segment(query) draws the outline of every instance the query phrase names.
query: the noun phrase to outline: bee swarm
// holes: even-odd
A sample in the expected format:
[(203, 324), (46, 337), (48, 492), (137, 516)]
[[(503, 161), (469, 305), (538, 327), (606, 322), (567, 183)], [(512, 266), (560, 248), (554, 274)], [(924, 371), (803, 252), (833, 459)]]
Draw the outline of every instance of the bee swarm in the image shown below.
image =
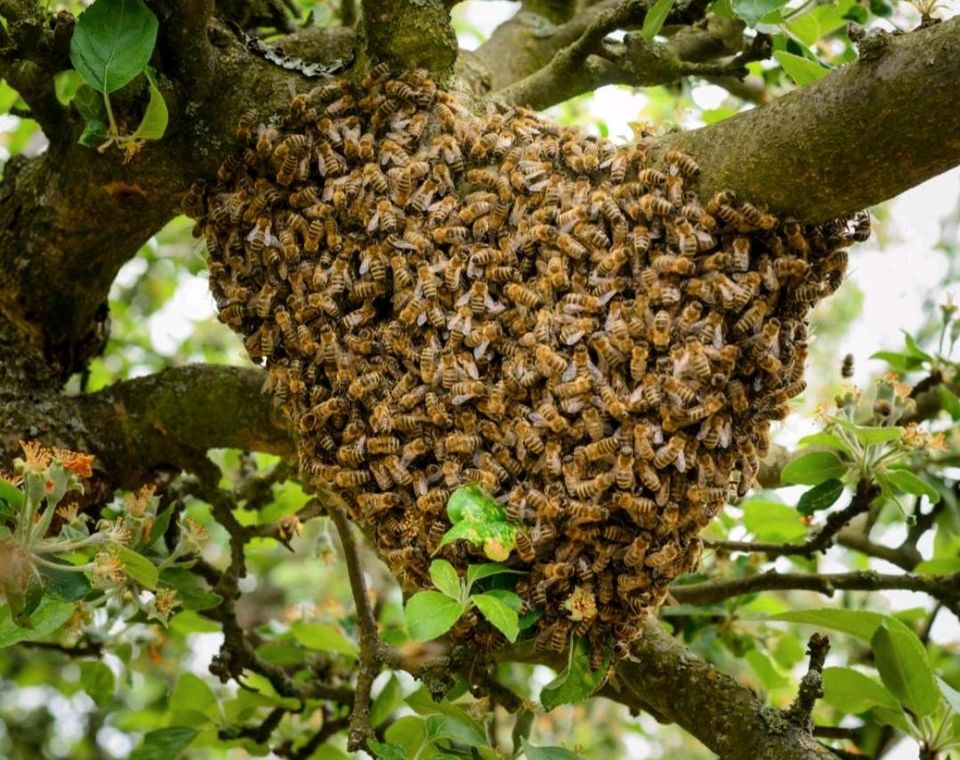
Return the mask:
[[(211, 282), (222, 320), (242, 335), (251, 359), (266, 360), (269, 389), (299, 428), (303, 474), (334, 484), (376, 542), (379, 553), (410, 587), (429, 586), (428, 563), (448, 528), (445, 505), (454, 488), (476, 482), (505, 504), (509, 517), (523, 526), (509, 564), (527, 571), (517, 589), (527, 605), (543, 612), (535, 630), (539, 646), (562, 650), (572, 635), (588, 635), (595, 660), (609, 641), (629, 642), (645, 609), (659, 606), (672, 579), (696, 567), (702, 546), (698, 535), (734, 492), (746, 492), (768, 447), (768, 422), (785, 417), (787, 401), (803, 389), (807, 314), (815, 302), (838, 287), (846, 265), (845, 246), (870, 234), (866, 214), (812, 228), (781, 220), (724, 192), (704, 202), (683, 185), (700, 171), (690, 156), (671, 152), (662, 167), (648, 166), (643, 145), (619, 146), (551, 123), (526, 110), (495, 108), (478, 118), (418, 71), (397, 79), (375, 69), (358, 89), (345, 80), (330, 80), (263, 124), (247, 113), (237, 132), (246, 149), (220, 167), (220, 186), (205, 193), (197, 186), (184, 199), (209, 247)], [(483, 555), (462, 540), (439, 550), (461, 568)], [(493, 641), (495, 634), (466, 618), (454, 632)]]

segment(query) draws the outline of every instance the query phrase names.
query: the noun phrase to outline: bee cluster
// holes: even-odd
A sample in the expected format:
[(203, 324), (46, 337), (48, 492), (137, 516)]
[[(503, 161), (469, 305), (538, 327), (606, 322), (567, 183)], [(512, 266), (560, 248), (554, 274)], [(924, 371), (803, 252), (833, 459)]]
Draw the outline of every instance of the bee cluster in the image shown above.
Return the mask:
[[(338, 488), (386, 561), (412, 587), (429, 585), (428, 564), (449, 525), (444, 509), (450, 493), (462, 484), (477, 483), (502, 502), (519, 529), (510, 564), (528, 571), (517, 587), (525, 603), (542, 611), (536, 634), (539, 645), (560, 650), (572, 635), (588, 636), (596, 657), (610, 641), (629, 642), (645, 609), (660, 605), (672, 580), (696, 566), (702, 545), (698, 535), (734, 492), (746, 492), (768, 447), (768, 423), (786, 416), (788, 400), (803, 390), (808, 311), (839, 285), (846, 265), (845, 246), (870, 234), (866, 214), (811, 228), (781, 220), (725, 191), (704, 202), (684, 184), (700, 170), (690, 157), (673, 151), (659, 167), (648, 164), (643, 145), (621, 146), (551, 123), (522, 108), (491, 107), (484, 117), (469, 112), (419, 70), (398, 78), (376, 69), (358, 87), (337, 79), (293, 100), (287, 111), (263, 122), (247, 114), (237, 130), (244, 150), (221, 166), (219, 187), (192, 190), (184, 200), (208, 246), (211, 284), (223, 321), (241, 334), (252, 360), (266, 360), (269, 389), (299, 428), (302, 471)], [(480, 551), (461, 540), (438, 552), (462, 567)]]

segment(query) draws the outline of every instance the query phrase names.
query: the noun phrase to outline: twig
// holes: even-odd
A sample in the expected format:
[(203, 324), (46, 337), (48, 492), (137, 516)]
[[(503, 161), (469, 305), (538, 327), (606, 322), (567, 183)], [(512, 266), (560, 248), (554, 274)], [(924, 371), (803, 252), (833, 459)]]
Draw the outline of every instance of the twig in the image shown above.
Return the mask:
[(831, 574), (783, 573), (772, 570), (764, 573), (743, 578), (721, 579), (688, 585), (673, 585), (670, 592), (680, 603), (697, 604), (707, 604), (719, 602), (729, 598), (762, 591), (779, 590), (808, 590), (831, 596), (838, 590), (858, 590), (865, 591), (888, 590), (906, 590), (926, 593), (947, 605), (956, 605), (960, 597), (960, 572), (948, 575), (882, 574), (871, 571)]
[(827, 654), (830, 648), (829, 638), (816, 632), (809, 639), (807, 651), (810, 659), (808, 669), (801, 681), (796, 699), (784, 714), (787, 719), (809, 732), (813, 732), (812, 712), (817, 700), (823, 696), (823, 679), (822, 672)]
[(308, 741), (300, 748), (288, 755), (280, 755), (289, 757), (293, 760), (306, 760), (314, 755), (319, 748), (329, 739), (336, 734), (350, 725), (350, 718), (347, 716), (336, 718), (330, 718), (325, 711), (325, 719), (324, 724), (321, 729), (314, 733)]
[(850, 504), (844, 509), (829, 514), (822, 528), (808, 540), (800, 544), (785, 544), (754, 542), (716, 541), (704, 541), (705, 547), (732, 551), (761, 553), (773, 558), (789, 555), (795, 555), (810, 558), (816, 554), (824, 552), (832, 546), (839, 531), (858, 515), (868, 511), (871, 503), (880, 491), (879, 486), (864, 479), (858, 482), (856, 490)]
[(275, 707), (262, 722), (256, 725), (244, 726), (235, 731), (229, 731), (222, 729), (218, 732), (218, 737), (222, 740), (233, 740), (241, 738), (248, 738), (259, 744), (265, 743), (269, 738), (287, 712), (287, 708)]
[(98, 658), (102, 656), (103, 652), (103, 645), (99, 642), (90, 642), (82, 645), (72, 646), (63, 645), (55, 642), (33, 641), (22, 641), (19, 645), (25, 648), (41, 649), (57, 651), (71, 657), (78, 657), (93, 656)]
[(377, 629), (377, 625), (369, 599), (357, 545), (343, 505), (335, 503), (333, 499), (326, 499), (326, 509), (337, 530), (343, 550), (353, 597), (357, 611), (360, 634), (360, 659), (349, 731), (348, 750), (355, 751), (362, 749), (373, 732), (369, 716), (372, 683), (380, 670), (383, 659), (381, 642)]

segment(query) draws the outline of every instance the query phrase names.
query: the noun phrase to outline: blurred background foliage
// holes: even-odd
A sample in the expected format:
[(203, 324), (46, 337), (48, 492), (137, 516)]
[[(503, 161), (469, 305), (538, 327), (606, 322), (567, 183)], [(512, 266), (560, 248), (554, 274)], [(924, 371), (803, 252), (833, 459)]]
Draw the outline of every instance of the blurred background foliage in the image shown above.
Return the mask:
[[(198, 731), (183, 757), (204, 758), (263, 756), (267, 745), (236, 733), (237, 726), (262, 720), (276, 707), (287, 705), (261, 676), (223, 685), (207, 671), (222, 638), (219, 626), (191, 609), (179, 609), (165, 628), (120, 604), (102, 606), (72, 623), (74, 639), (89, 647), (88, 656), (73, 656), (28, 642), (4, 649), (0, 664), (0, 756), (11, 758), (128, 758), (146, 733), (174, 725)], [(960, 355), (952, 349), (959, 329), (941, 311), (959, 278), (957, 172), (874, 210), (874, 238), (851, 252), (850, 275), (841, 289), (814, 312), (807, 392), (776, 436), (788, 448), (823, 424), (816, 412), (842, 392), (841, 356), (856, 355), (855, 380), (871, 398), (879, 375), (895, 367), (867, 358), (876, 350), (902, 351), (899, 337), (862, 321), (864, 314), (884, 313), (935, 357), (904, 374), (911, 383), (936, 370), (953, 377)], [(694, 651), (763, 694), (772, 706), (788, 707), (804, 670), (810, 626), (767, 620), (778, 613), (828, 606), (889, 612), (910, 626), (926, 644), (931, 664), (943, 680), (960, 690), (960, 628), (955, 617), (920, 594), (839, 592), (828, 600), (809, 591), (762, 592), (708, 605), (669, 605), (661, 617)], [(121, 272), (111, 294), (112, 333), (106, 352), (69, 383), (71, 393), (90, 393), (117, 381), (188, 363), (249, 364), (235, 335), (216, 320), (201, 250), (182, 216), (156, 235)], [(243, 625), (257, 632), (261, 658), (283, 666), (316, 660), (346, 679), (357, 657), (357, 628), (348, 584), (326, 517), (308, 521), (287, 548), (271, 537), (251, 542), (238, 614)], [(753, 64), (741, 97), (701, 80), (636, 92), (610, 87), (550, 109), (551, 117), (615, 139), (626, 139), (645, 122), (657, 129), (690, 128), (719, 120), (792, 89), (795, 79), (776, 60)], [(706, 758), (712, 755), (686, 733), (601, 698), (532, 715), (531, 742), (541, 745), (564, 745), (586, 758)], [(889, 0), (793, 0), (785, 6), (754, 0), (755, 29), (772, 35), (775, 48), (827, 69), (853, 59), (855, 52), (845, 26), (850, 20), (868, 27), (910, 29), (921, 20), (917, 6)], [(955, 420), (941, 413), (928, 424), (945, 435), (945, 451), (921, 452), (914, 465), (943, 498), (932, 525), (915, 548), (940, 572), (960, 570), (960, 506), (957, 494), (959, 446)], [(815, 521), (794, 509), (804, 486), (754, 494), (726, 511), (705, 534), (713, 540), (802, 541)], [(771, 562), (761, 555), (707, 550), (697, 578), (750, 576), (769, 568), (821, 572), (893, 568), (888, 562), (839, 546), (816, 558), (783, 557)], [(225, 473), (224, 488), (260, 477), (272, 495), (248, 510), (242, 501), (236, 515), (243, 524), (270, 524), (297, 511), (307, 500), (295, 481), (268, 483), (277, 458), (222, 450), (210, 454)], [(838, 736), (854, 736), (863, 751), (888, 757), (916, 757), (916, 746), (863, 706), (830, 691), (814, 712), (818, 725), (842, 727)], [(405, 716), (435, 710), (409, 675), (386, 673), (377, 680), (374, 716), (380, 729), (403, 733)], [(0, 158), (37, 154), (45, 147), (34, 121), (14, 115), (18, 94), (0, 82)], [(917, 515), (932, 508), (922, 496), (888, 499), (870, 513), (874, 543), (896, 548), (906, 538)], [(405, 641), (400, 592), (384, 568), (369, 552), (365, 558), (385, 639), (401, 647)], [(497, 21), (516, 11), (515, 3), (466, 2), (454, 14), (463, 47), (480, 45)], [(204, 501), (185, 493), (181, 512), (208, 531), (201, 557), (212, 567), (224, 568), (229, 560), (228, 536)], [(833, 634), (829, 666), (853, 667), (876, 680), (871, 647), (853, 635)], [(554, 675), (542, 666), (503, 665), (500, 680), (531, 702)], [(272, 744), (298, 743), (320, 727), (321, 713), (308, 710), (283, 719)], [(893, 268), (911, 263), (912, 290), (883, 289), (868, 275), (888, 257)], [(300, 1), (305, 21), (322, 25), (339, 23), (337, 3)], [(514, 717), (496, 708), (487, 730), (501, 748), (510, 748)], [(933, 240), (914, 233), (931, 218), (930, 192), (949, 195)], [(465, 696), (457, 701), (469, 716), (490, 719), (490, 703)], [(310, 756), (324, 759), (346, 757), (342, 735)], [(77, 88), (76, 77), (62, 74), (57, 93), (66, 101)], [(716, 0), (713, 12), (730, 17), (745, 3)], [(79, 13), (82, 3), (53, 3), (49, 7)], [(782, 508), (751, 509), (758, 500), (781, 503)], [(429, 747), (419, 758), (439, 755)]]

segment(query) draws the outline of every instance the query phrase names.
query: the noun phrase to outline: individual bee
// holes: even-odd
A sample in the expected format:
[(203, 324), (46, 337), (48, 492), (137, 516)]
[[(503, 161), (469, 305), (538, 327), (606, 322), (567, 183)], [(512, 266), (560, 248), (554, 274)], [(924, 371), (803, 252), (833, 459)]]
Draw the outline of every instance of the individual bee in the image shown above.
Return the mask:
[(536, 414), (531, 416), (536, 422), (541, 423), (552, 431), (555, 435), (562, 435), (567, 433), (570, 427), (569, 423), (559, 412), (556, 407), (549, 403), (544, 403), (537, 407)]
[(671, 333), (672, 319), (670, 313), (665, 310), (660, 310), (655, 315), (652, 323), (650, 335), (651, 341), (656, 348), (663, 349), (667, 347), (670, 341)]
[(844, 357), (841, 366), (841, 375), (844, 379), (848, 379), (852, 377), (854, 373), (854, 356), (848, 353)]
[(755, 331), (767, 313), (768, 307), (766, 301), (759, 301), (754, 304), (738, 319), (733, 328), (735, 333), (746, 334)]
[(677, 150), (671, 150), (666, 154), (665, 159), (672, 169), (675, 166), (680, 173), (687, 177), (697, 177), (700, 173), (700, 168), (694, 160), (689, 156)]

